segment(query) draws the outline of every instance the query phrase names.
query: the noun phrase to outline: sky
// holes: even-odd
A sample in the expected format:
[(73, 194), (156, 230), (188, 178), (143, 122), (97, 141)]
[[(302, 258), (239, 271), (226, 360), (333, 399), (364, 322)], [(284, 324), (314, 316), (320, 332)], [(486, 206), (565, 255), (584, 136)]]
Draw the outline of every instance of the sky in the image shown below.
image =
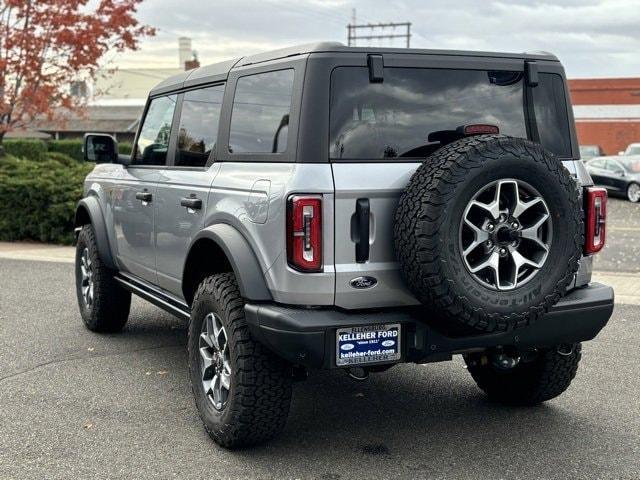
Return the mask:
[[(201, 63), (206, 64), (277, 48), (318, 41), (338, 41), (346, 44), (346, 26), (350, 21), (355, 7), (357, 23), (398, 22), (412, 21), (411, 47), (423, 48), (519, 52), (528, 51), (550, 51), (561, 59), (570, 78), (640, 76), (640, 0), (564, 0), (560, 1), (452, 0), (199, 0), (145, 0), (139, 7), (137, 18), (141, 21), (158, 29), (156, 37), (143, 40), (139, 51), (113, 55), (108, 60), (118, 67), (177, 67), (177, 40), (179, 36), (190, 36)], [(375, 41), (369, 46), (402, 46), (400, 41)]]

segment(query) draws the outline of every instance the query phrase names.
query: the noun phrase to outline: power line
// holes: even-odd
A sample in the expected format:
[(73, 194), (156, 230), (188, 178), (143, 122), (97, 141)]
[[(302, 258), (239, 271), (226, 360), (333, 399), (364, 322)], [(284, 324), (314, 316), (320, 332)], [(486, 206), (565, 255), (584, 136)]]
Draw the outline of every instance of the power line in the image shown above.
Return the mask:
[[(406, 47), (410, 48), (411, 28), (411, 22), (384, 22), (375, 23), (357, 24), (356, 19), (356, 10), (352, 9), (352, 21), (347, 26), (347, 34), (348, 46), (356, 46), (357, 40), (378, 40), (387, 39), (392, 40), (398, 38), (402, 38), (406, 39)], [(406, 33), (395, 33), (397, 28), (404, 28)], [(364, 29), (369, 29), (363, 34), (358, 33)]]

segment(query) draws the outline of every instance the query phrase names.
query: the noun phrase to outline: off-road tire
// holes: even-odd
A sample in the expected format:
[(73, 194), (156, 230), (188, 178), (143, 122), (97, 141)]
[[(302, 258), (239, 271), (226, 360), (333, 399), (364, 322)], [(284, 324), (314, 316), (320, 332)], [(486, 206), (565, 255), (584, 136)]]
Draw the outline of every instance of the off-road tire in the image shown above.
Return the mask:
[[(252, 338), (244, 315), (244, 304), (233, 273), (222, 273), (205, 278), (200, 284), (194, 297), (188, 338), (190, 379), (197, 409), (208, 434), (217, 444), (230, 449), (259, 444), (272, 438), (282, 431), (289, 413), (292, 389), (292, 370), (288, 363), (274, 354)], [(232, 371), (230, 388), (226, 404), (222, 410), (217, 410), (205, 394), (202, 384), (199, 347), (199, 339), (205, 317), (212, 312), (218, 314), (225, 328), (229, 346)]]
[(490, 400), (509, 405), (528, 406), (538, 404), (557, 397), (565, 391), (575, 377), (581, 357), (581, 343), (568, 346), (563, 346), (564, 349), (570, 348), (571, 354), (559, 353), (558, 349), (552, 349), (540, 351), (536, 359), (527, 363), (522, 363), (509, 370), (500, 370), (489, 361), (482, 362), (482, 354), (477, 354), (465, 357), (468, 370), (477, 384), (488, 396)]
[[(395, 246), (402, 274), (409, 288), (421, 303), (427, 307), (429, 321), (452, 334), (466, 334), (479, 331), (484, 332), (505, 331), (526, 326), (534, 322), (563, 297), (577, 270), (584, 240), (583, 215), (576, 183), (555, 156), (537, 143), (500, 135), (480, 135), (453, 142), (434, 152), (415, 172), (401, 197), (395, 217)], [(487, 183), (505, 178), (514, 178), (531, 184), (544, 197), (555, 225), (551, 247), (546, 262), (531, 281), (510, 291), (491, 290), (477, 281), (463, 264), (458, 235), (463, 211), (473, 195)]]
[[(112, 333), (120, 331), (126, 323), (129, 316), (131, 300), (131, 293), (122, 288), (114, 278), (115, 272), (104, 264), (99, 255), (94, 229), (90, 223), (82, 227), (77, 240), (75, 263), (76, 289), (78, 303), (82, 319), (86, 327), (91, 331), (105, 333)], [(83, 297), (81, 286), (81, 259), (85, 249), (87, 249), (93, 273), (94, 291), (92, 304), (88, 306)]]

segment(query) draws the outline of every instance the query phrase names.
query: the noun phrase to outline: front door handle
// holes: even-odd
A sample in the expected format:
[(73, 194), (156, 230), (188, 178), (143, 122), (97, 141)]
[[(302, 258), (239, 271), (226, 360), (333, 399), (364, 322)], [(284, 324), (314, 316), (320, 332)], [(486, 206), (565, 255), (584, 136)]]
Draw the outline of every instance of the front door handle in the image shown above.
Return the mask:
[(141, 200), (143, 202), (148, 203), (152, 201), (152, 195), (150, 192), (146, 192), (142, 191), (144, 192), (136, 192), (135, 196), (137, 200)]
[(202, 200), (198, 198), (192, 197), (184, 197), (186, 198), (181, 198), (180, 202), (181, 206), (189, 208), (194, 210), (203, 208), (202, 207)]

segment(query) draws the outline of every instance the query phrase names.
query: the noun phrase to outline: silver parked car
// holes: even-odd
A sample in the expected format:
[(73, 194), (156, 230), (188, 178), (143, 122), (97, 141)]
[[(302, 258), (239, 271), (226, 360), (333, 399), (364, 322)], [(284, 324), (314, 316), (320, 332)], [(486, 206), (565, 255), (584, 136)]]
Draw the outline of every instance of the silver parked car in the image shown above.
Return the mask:
[(581, 161), (562, 64), (552, 55), (351, 48), (332, 42), (280, 50), (207, 66), (167, 79), (151, 91), (130, 157), (118, 155), (116, 141), (106, 134), (85, 135), (85, 159), (98, 163), (87, 178), (75, 221), (77, 233), (76, 281), (80, 313), (88, 329), (101, 332), (122, 330), (128, 318), (131, 292), (188, 321), (189, 372), (196, 405), (208, 433), (218, 444), (230, 448), (262, 442), (283, 430), (289, 410), (292, 381), (315, 369), (343, 369), (358, 380), (402, 362), (429, 363), (463, 355), (474, 380), (491, 398), (507, 404), (533, 405), (562, 394), (575, 375), (581, 355), (581, 342), (594, 338), (609, 320), (613, 307), (613, 289), (591, 281), (592, 256), (605, 245), (606, 191), (594, 186)]

